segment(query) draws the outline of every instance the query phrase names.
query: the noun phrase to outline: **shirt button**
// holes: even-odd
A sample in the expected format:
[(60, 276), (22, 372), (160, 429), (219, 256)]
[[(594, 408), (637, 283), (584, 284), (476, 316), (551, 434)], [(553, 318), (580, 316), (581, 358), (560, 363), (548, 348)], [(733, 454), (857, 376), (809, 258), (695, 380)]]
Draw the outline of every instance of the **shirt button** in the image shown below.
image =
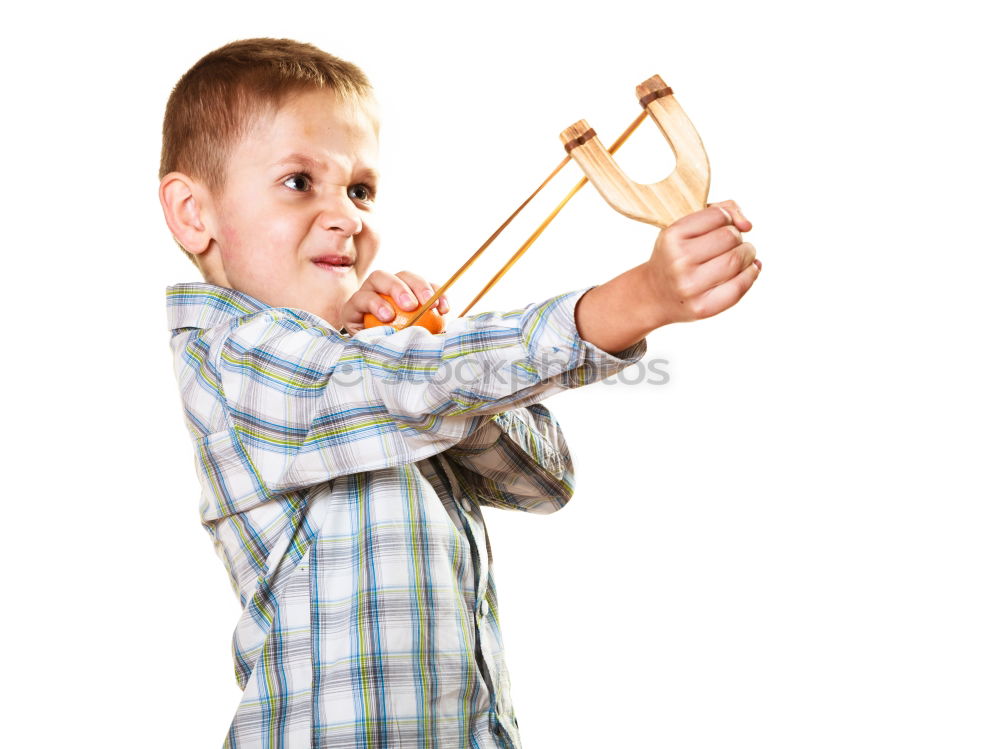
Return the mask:
[(488, 609), (488, 605), (485, 597), (481, 602), (479, 607), (479, 611), (480, 617), (485, 617), (487, 613)]

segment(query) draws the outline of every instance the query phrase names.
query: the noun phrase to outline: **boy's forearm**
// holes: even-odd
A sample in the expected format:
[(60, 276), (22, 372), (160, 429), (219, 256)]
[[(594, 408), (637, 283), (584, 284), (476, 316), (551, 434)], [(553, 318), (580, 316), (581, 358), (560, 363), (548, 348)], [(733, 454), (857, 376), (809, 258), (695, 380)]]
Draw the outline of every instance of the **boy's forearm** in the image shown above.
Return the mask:
[(590, 290), (580, 298), (575, 309), (575, 318), (579, 336), (604, 351), (611, 353), (622, 351), (643, 339), (647, 334), (669, 322), (663, 317), (662, 306), (656, 304), (656, 290), (649, 276), (647, 266), (644, 264), (631, 269), (609, 281)]

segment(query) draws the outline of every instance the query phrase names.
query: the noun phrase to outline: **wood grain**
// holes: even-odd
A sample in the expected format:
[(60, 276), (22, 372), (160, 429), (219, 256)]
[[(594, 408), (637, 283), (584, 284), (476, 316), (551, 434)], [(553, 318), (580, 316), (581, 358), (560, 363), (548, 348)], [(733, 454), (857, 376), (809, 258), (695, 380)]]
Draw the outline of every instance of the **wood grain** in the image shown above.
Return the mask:
[(662, 181), (646, 185), (633, 182), (620, 168), (598, 137), (583, 137), (591, 128), (584, 119), (563, 130), (560, 137), (570, 154), (608, 203), (618, 211), (633, 219), (664, 227), (684, 216), (705, 207), (710, 183), (710, 168), (707, 155), (698, 133), (660, 76), (654, 75), (635, 88), (638, 100), (647, 99), (646, 109), (672, 148), (676, 159), (675, 170)]

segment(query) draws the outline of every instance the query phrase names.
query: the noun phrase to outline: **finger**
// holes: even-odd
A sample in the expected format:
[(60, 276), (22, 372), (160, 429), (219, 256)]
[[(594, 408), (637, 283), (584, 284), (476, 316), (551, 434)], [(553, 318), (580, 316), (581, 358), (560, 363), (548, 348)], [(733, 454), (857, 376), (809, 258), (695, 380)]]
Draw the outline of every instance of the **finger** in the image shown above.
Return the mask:
[[(408, 284), (410, 288), (416, 295), (420, 305), (423, 305), (437, 290), (440, 286), (427, 281), (421, 276), (415, 273), (408, 271), (401, 271), (395, 275)], [(437, 307), (439, 314), (445, 314), (449, 309), (447, 301), (443, 295), (436, 300), (435, 304), (432, 308)]]
[(755, 247), (749, 243), (743, 243), (697, 266), (690, 271), (689, 285), (691, 296), (695, 296), (718, 285), (726, 282), (742, 273), (748, 266), (753, 265), (756, 257)]
[(732, 200), (709, 204), (706, 208), (684, 217), (673, 224), (670, 229), (682, 238), (688, 238), (706, 233), (727, 224), (731, 224), (741, 231), (749, 231), (753, 225), (747, 220), (739, 206)]
[(728, 200), (716, 203), (710, 203), (708, 207), (715, 207), (725, 211), (730, 217), (733, 224), (741, 231), (749, 231), (753, 226), (745, 216), (741, 207), (734, 201)]
[(684, 245), (683, 253), (687, 260), (694, 264), (700, 264), (710, 260), (730, 251), (744, 243), (742, 235), (736, 227), (730, 224), (718, 228), (701, 236), (691, 239)]
[(718, 205), (711, 205), (703, 209), (688, 215), (678, 220), (670, 227), (670, 231), (680, 238), (685, 239), (700, 236), (726, 225), (734, 224), (732, 214), (723, 207)]
[(745, 294), (753, 284), (760, 273), (760, 269), (757, 264), (752, 262), (733, 278), (708, 290), (702, 295), (692, 302), (698, 316), (703, 319), (717, 314), (735, 305)]
[(365, 284), (378, 293), (386, 294), (392, 297), (400, 308), (406, 310), (416, 309), (417, 303), (408, 284), (397, 276), (382, 270), (377, 270), (372, 272), (366, 280)]
[(732, 216), (734, 225), (741, 231), (748, 231), (752, 229), (752, 224), (746, 217), (741, 206), (734, 201), (730, 200), (717, 203), (709, 204), (723, 208)]
[[(443, 315), (447, 313), (451, 308), (446, 295), (442, 294), (437, 301), (438, 312)], [(440, 285), (432, 283), (431, 285), (435, 293), (436, 293)]]
[(753, 227), (752, 223), (746, 217), (741, 208), (737, 207), (737, 211), (738, 215), (735, 217), (737, 226), (742, 232), (750, 231)]
[(408, 285), (411, 291), (416, 297), (420, 305), (427, 301), (434, 292), (431, 284), (422, 277), (415, 273), (408, 271), (400, 271), (396, 275)]
[(352, 298), (352, 304), (360, 313), (359, 320), (366, 313), (372, 314), (383, 322), (390, 322), (394, 320), (396, 316), (396, 312), (392, 308), (378, 292), (366, 289), (360, 289)]

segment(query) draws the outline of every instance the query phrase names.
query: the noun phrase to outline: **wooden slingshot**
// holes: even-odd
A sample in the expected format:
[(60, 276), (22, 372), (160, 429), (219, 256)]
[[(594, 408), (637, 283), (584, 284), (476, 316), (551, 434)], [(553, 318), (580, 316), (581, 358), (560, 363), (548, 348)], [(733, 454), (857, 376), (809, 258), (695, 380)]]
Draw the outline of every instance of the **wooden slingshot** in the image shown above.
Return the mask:
[[(705, 207), (710, 183), (709, 161), (699, 135), (673, 96), (672, 90), (657, 74), (636, 87), (636, 94), (643, 110), (609, 149), (605, 148), (584, 119), (564, 130), (560, 136), (568, 155), (528, 198), (512, 213), (480, 248), (431, 297), (412, 313), (403, 313), (408, 320), (400, 329), (410, 326), (428, 310), (473, 263), (522, 210), (572, 158), (586, 174), (460, 314), (464, 316), (496, 283), (527, 250), (572, 197), (590, 180), (609, 204), (616, 210), (633, 219), (665, 227), (682, 217)], [(665, 180), (649, 185), (638, 184), (629, 179), (611, 156), (648, 115), (652, 117), (674, 152), (677, 167)], [(383, 325), (372, 316), (373, 324)]]
[(672, 91), (657, 74), (636, 87), (636, 95), (644, 109), (652, 118), (672, 148), (676, 159), (676, 169), (665, 179), (655, 184), (641, 185), (630, 180), (616, 163), (584, 119), (563, 131), (560, 136), (564, 146), (607, 202), (616, 210), (633, 219), (665, 228), (680, 218), (705, 207), (709, 188), (710, 169), (707, 155), (699, 135), (673, 96)]

